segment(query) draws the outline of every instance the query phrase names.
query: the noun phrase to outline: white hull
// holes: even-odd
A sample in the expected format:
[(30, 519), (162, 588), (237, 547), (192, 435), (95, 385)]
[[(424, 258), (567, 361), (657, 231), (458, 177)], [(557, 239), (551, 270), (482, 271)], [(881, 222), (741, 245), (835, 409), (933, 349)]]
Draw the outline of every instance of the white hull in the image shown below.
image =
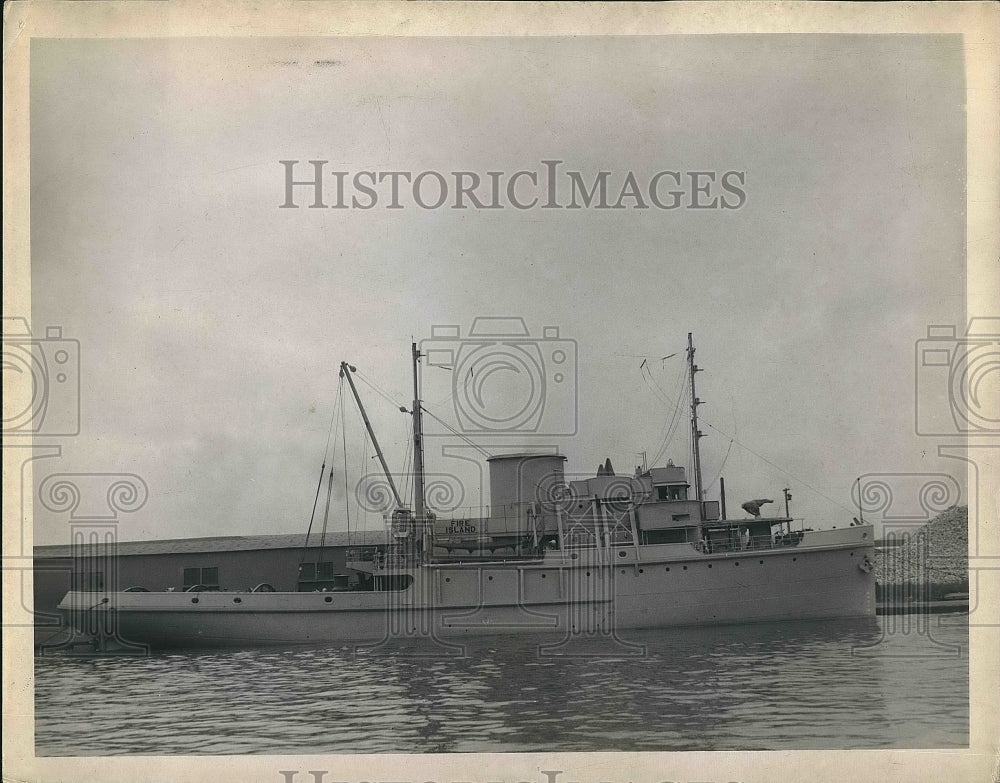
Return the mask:
[(381, 592), (250, 593), (246, 592), (68, 593), (58, 607), (74, 628), (122, 643), (148, 644), (154, 647), (239, 647), (265, 644), (374, 643), (394, 637), (440, 639), (498, 633), (615, 634), (626, 629), (865, 616), (875, 615), (875, 579), (868, 562), (875, 559), (870, 526), (808, 533), (799, 546), (704, 555), (688, 545), (647, 545), (548, 553), (544, 559), (528, 562), (454, 563), (426, 565), (398, 572), (413, 575), (414, 581), (406, 590)]

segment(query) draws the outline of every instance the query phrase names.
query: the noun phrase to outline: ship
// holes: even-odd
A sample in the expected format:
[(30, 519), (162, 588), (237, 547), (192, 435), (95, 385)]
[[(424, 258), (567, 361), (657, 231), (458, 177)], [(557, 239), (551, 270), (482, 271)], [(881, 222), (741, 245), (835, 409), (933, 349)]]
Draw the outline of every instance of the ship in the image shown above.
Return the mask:
[(322, 588), (279, 593), (265, 583), (247, 591), (208, 590), (196, 585), (185, 591), (154, 592), (137, 587), (115, 592), (70, 590), (57, 606), (65, 624), (103, 650), (314, 644), (374, 645), (398, 639), (446, 644), (451, 640), (489, 634), (554, 634), (561, 639), (620, 639), (630, 629), (875, 616), (874, 530), (861, 519), (827, 529), (811, 529), (789, 515), (786, 489), (784, 515), (763, 516), (763, 507), (774, 501), (761, 497), (740, 505), (747, 516), (728, 518), (723, 481), (718, 501), (705, 499), (700, 462), (695, 347), (688, 333), (687, 360), (693, 475), (672, 462), (618, 475), (608, 458), (592, 476), (566, 477), (564, 454), (522, 452), (489, 456), (490, 507), (486, 516), (439, 518), (424, 500), (423, 409), (418, 382), (421, 352), (412, 344), (413, 384), (412, 420), (413, 502), (407, 505), (399, 494), (352, 377), (356, 369), (345, 361), (341, 366), (391, 490), (394, 508), (385, 515), (384, 547), (357, 547), (347, 553), (348, 571)]

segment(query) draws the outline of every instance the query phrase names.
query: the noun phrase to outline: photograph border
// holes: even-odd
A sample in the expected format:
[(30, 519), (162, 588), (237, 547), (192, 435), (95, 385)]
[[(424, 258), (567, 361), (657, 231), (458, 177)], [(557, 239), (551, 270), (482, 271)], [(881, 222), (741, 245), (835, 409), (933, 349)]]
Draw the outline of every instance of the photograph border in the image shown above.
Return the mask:
[[(99, 38), (385, 36), (513, 36), (825, 33), (963, 35), (967, 97), (967, 314), (994, 315), (1000, 286), (1000, 40), (1000, 7), (989, 3), (746, 3), (612, 4), (313, 2), (288, 3), (173, 2), (104, 2), (83, 3), (11, 2), (4, 5), (4, 175), (3, 191), (4, 315), (31, 313), (29, 89), (32, 38)], [(324, 781), (536, 782), (549, 783), (557, 770), (560, 783), (806, 780), (812, 782), (879, 779), (888, 781), (997, 780), (1000, 721), (992, 696), (1000, 691), (1000, 626), (969, 626), (970, 749), (942, 750), (609, 753), (492, 753), (472, 754), (292, 756), (35, 757), (32, 628), (4, 622), (3, 649), (4, 779), (35, 781), (87, 779), (105, 781), (285, 781), (283, 771), (300, 770), (297, 781), (310, 780), (309, 770), (327, 770)], [(29, 462), (13, 471), (5, 454), (3, 480), (4, 618), (31, 610), (32, 498), (21, 498), (21, 486), (33, 486)], [(1000, 616), (1000, 565), (1000, 543), (994, 516), (1000, 491), (996, 456), (969, 467), (969, 488), (978, 480), (979, 496), (975, 560), (990, 577), (978, 580), (978, 609), (992, 617)]]

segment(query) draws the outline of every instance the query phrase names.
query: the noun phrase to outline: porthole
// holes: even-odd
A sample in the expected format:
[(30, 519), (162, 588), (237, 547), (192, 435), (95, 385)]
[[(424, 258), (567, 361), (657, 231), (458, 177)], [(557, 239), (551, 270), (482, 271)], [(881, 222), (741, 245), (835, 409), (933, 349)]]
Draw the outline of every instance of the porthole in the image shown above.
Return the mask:
[(640, 568), (639, 571), (640, 574), (644, 573), (644, 570)]
[(625, 558), (627, 555), (628, 554), (624, 551), (619, 551), (618, 556), (621, 558)]
[(665, 570), (667, 572), (671, 571), (670, 570), (670, 567), (666, 567)]
[(708, 564), (708, 568), (711, 569), (713, 567), (712, 564)]
[(570, 557), (571, 557), (572, 560), (574, 560), (578, 559), (578, 554), (576, 553), (572, 553)]
[(546, 578), (546, 574), (544, 572), (542, 575), (541, 573), (541, 578), (544, 579)]
[(793, 557), (793, 562), (797, 561), (797, 557)]
[(237, 597), (233, 599), (233, 602), (236, 604), (240, 604), (242, 601), (242, 599), (238, 597)]
[(759, 564), (764, 564), (764, 561), (763, 560), (759, 560)]
[(324, 599), (324, 600), (326, 603), (330, 603), (333, 601), (332, 597), (328, 596), (327, 595)]
[(626, 570), (622, 569), (620, 570), (620, 574), (624, 575)]
[(591, 576), (591, 572), (589, 571), (587, 571), (586, 574), (587, 577), (589, 577)]
[(488, 580), (491, 581), (493, 580), (493, 576), (491, 574), (489, 577), (488, 575)]
[(735, 561), (734, 565), (738, 567), (740, 565), (739, 561)]
[(688, 570), (688, 566), (684, 565), (686, 566), (683, 566), (683, 570)]
[(446, 583), (450, 583), (451, 580), (450, 577), (446, 577), (445, 580)]
[(856, 553), (852, 552), (850, 554), (851, 557), (854, 557)]
[(197, 598), (192, 598), (191, 600), (192, 604), (197, 604), (199, 603), (199, 599)]

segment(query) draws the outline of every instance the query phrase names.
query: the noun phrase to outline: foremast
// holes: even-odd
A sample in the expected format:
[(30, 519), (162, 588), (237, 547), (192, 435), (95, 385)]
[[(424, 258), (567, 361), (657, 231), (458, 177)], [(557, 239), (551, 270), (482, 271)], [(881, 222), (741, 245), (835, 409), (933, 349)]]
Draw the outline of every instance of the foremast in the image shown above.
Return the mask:
[(687, 358), (689, 367), (691, 424), (691, 440), (693, 463), (695, 496), (698, 502), (698, 508), (699, 524), (696, 530), (696, 538), (700, 540), (702, 534), (700, 520), (704, 518), (704, 493), (702, 479), (699, 442), (703, 435), (698, 426), (697, 409), (701, 402), (697, 396), (695, 376), (699, 369), (694, 360), (695, 352), (692, 333), (688, 332)]
[(422, 559), (428, 562), (431, 558), (433, 543), (433, 535), (431, 527), (433, 523), (432, 515), (427, 514), (425, 506), (425, 491), (424, 460), (422, 423), (422, 407), (420, 399), (419, 378), (419, 360), (422, 356), (415, 341), (411, 344), (412, 352), (413, 376), (413, 406), (412, 410), (413, 426), (414, 496), (414, 515), (415, 535), (419, 536)]
[(418, 351), (417, 344), (412, 342), (413, 386), (414, 391), (412, 412), (413, 422), (414, 498), (414, 511), (417, 524), (423, 523), (425, 514), (424, 499), (424, 462), (422, 424), (422, 413), (419, 389), (419, 359), (422, 354)]
[(697, 409), (701, 402), (696, 393), (695, 375), (700, 369), (694, 362), (695, 349), (693, 345), (692, 333), (688, 333), (688, 347), (687, 351), (689, 367), (691, 407), (691, 439), (693, 454), (694, 481), (696, 497), (699, 503), (704, 501), (701, 469), (699, 441), (705, 435), (698, 429)]

